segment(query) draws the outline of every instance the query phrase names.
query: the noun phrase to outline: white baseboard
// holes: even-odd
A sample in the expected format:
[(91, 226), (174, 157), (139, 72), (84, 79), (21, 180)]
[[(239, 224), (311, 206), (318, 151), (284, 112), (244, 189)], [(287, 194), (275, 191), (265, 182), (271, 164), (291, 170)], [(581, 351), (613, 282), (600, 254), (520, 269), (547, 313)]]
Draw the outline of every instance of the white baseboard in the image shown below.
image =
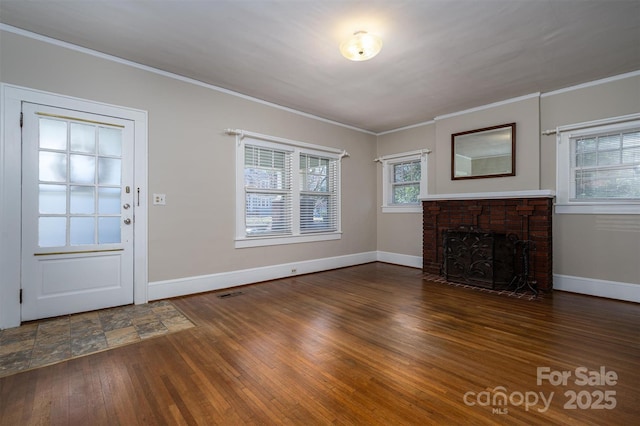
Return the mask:
[(423, 258), (420, 256), (415, 256), (381, 251), (377, 251), (377, 261), (417, 268), (422, 268), (423, 264)]
[(378, 261), (376, 251), (343, 256), (310, 260), (235, 271), (226, 272), (208, 275), (152, 282), (149, 283), (148, 300), (150, 301), (216, 290), (281, 278), (368, 263)]
[[(208, 275), (153, 282), (149, 282), (149, 301), (162, 299), (228, 288), (270, 280), (368, 263), (377, 261), (417, 268), (422, 268), (422, 257), (381, 251), (363, 253), (275, 265)], [(640, 284), (618, 282), (564, 275), (554, 274), (553, 288), (556, 290), (640, 303)]]
[(554, 290), (558, 290), (614, 299), (633, 302), (640, 303), (640, 284), (627, 283), (602, 280), (564, 275), (554, 274), (553, 279), (553, 286)]

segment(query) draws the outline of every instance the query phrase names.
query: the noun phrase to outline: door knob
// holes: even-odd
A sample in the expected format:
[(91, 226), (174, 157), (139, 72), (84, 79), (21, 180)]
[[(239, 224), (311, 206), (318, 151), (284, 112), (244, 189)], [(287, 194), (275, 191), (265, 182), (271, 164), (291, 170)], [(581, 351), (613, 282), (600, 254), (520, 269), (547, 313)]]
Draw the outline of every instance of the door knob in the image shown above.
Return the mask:
[(124, 210), (125, 209), (129, 209), (130, 208), (130, 204), (126, 203), (123, 205)]
[(131, 219), (127, 218), (125, 219), (124, 220), (124, 224), (128, 225), (131, 224)]

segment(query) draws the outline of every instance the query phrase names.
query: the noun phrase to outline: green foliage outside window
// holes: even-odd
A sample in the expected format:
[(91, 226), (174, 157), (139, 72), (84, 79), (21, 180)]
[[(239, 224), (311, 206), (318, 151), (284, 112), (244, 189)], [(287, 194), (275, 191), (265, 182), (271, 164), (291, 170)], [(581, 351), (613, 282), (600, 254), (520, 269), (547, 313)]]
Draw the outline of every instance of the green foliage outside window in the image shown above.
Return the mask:
[(392, 200), (392, 204), (417, 204), (420, 191), (421, 165), (419, 161), (412, 161), (410, 162), (399, 163), (393, 165)]

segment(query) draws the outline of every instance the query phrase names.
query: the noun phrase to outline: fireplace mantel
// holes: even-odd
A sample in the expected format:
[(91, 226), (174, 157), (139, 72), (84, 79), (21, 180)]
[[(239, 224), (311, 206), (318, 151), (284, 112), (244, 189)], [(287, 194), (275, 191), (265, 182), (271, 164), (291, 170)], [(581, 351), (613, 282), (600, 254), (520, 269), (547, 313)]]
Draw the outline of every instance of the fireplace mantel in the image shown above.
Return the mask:
[(462, 227), (470, 227), (484, 231), (515, 236), (518, 240), (529, 241), (534, 251), (530, 257), (529, 269), (530, 273), (529, 279), (539, 290), (548, 291), (553, 289), (552, 268), (552, 211), (555, 192), (550, 190), (528, 190), (496, 192), (437, 194), (421, 197), (423, 212), (423, 270), (428, 273), (443, 275), (443, 238), (446, 231), (458, 229)]
[(522, 191), (512, 191), (490, 192), (466, 193), (433, 194), (429, 194), (420, 198), (423, 201), (459, 200), (476, 200), (499, 199), (524, 198), (555, 198), (555, 191), (549, 190), (524, 190)]

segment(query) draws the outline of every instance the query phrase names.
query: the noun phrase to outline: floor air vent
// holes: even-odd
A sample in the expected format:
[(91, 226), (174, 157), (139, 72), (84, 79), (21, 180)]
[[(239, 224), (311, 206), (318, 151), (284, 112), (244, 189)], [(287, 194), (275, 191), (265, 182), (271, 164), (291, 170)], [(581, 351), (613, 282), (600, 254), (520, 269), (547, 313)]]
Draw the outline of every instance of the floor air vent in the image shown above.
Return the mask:
[(238, 291), (234, 292), (226, 293), (219, 295), (218, 294), (218, 298), (226, 298), (238, 296), (242, 295), (244, 293), (241, 291)]

